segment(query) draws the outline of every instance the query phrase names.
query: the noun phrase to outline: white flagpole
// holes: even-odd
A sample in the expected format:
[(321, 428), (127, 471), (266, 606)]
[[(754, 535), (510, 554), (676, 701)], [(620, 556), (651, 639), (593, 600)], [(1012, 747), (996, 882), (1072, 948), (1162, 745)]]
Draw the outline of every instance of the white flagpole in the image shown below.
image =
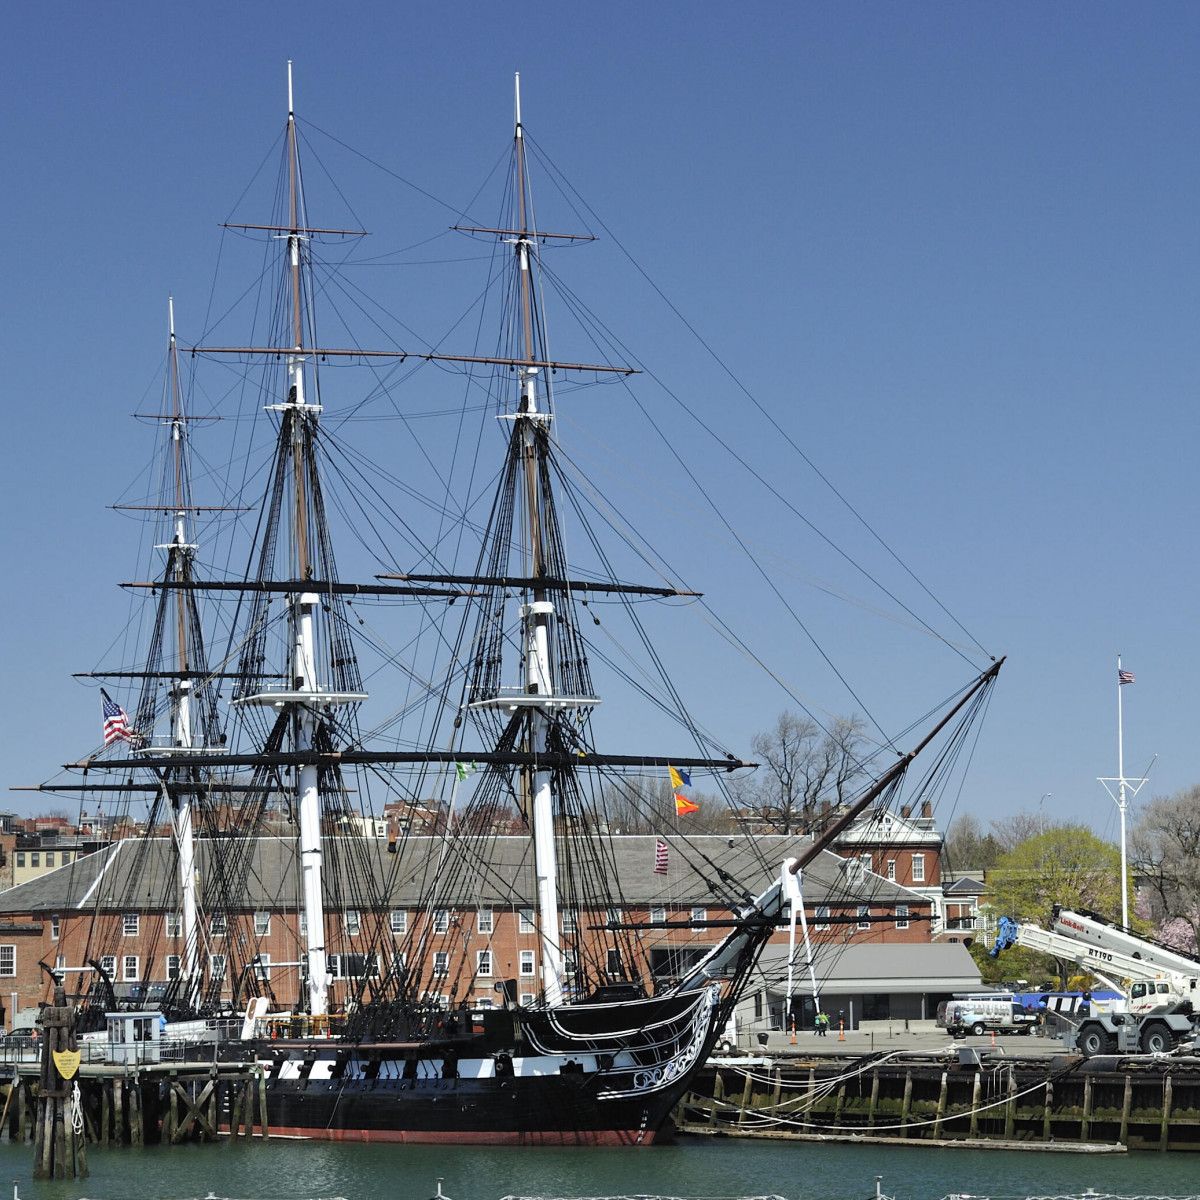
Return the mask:
[(1127, 788), (1123, 764), (1123, 703), (1121, 675), (1121, 657), (1119, 652), (1117, 656), (1118, 746), (1118, 806), (1120, 822), (1120, 833), (1122, 925), (1129, 928), (1126, 818), (1127, 808)]

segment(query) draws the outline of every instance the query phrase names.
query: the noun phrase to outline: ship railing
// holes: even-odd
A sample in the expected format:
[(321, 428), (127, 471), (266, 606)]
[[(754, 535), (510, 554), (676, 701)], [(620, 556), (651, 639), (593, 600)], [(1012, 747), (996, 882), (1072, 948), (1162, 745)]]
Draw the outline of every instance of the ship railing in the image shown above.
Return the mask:
[[(146, 1065), (161, 1062), (205, 1062), (223, 1060), (238, 1047), (236, 1043), (212, 1041), (200, 1042), (187, 1039), (136, 1042), (82, 1041), (78, 1045), (81, 1065)], [(0, 1065), (15, 1066), (40, 1063), (42, 1055), (40, 1039), (19, 1037), (0, 1039)]]

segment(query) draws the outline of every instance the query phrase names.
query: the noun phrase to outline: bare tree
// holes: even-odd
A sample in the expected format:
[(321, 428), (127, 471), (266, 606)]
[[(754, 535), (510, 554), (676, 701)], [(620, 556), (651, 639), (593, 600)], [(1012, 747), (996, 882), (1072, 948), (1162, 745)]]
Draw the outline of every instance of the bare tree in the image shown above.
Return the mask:
[(943, 853), (944, 860), (956, 871), (969, 870), (983, 871), (993, 866), (1005, 851), (1000, 839), (994, 832), (985, 832), (978, 819), (973, 814), (965, 813), (954, 818), (947, 831)]
[(776, 832), (790, 834), (810, 824), (823, 800), (838, 805), (846, 799), (864, 773), (859, 754), (862, 738), (862, 720), (856, 717), (839, 718), (826, 730), (808, 719), (786, 711), (778, 716), (774, 728), (753, 738), (752, 747), (764, 767), (763, 775), (742, 790), (742, 802)]
[(1200, 785), (1171, 795), (1155, 797), (1143, 810), (1132, 831), (1130, 859), (1135, 873), (1149, 890), (1152, 920), (1162, 928), (1175, 927), (1169, 931), (1174, 942), (1178, 943), (1181, 923), (1189, 929), (1193, 947), (1200, 943)]

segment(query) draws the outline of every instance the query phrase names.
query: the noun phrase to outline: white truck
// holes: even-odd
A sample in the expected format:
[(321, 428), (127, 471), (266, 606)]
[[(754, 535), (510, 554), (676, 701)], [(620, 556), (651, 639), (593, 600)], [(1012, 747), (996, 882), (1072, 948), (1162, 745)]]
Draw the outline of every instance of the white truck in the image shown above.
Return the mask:
[(1080, 1011), (1073, 1037), (1076, 1048), (1087, 1057), (1112, 1053), (1163, 1053), (1197, 1034), (1197, 1015), (1194, 1008), (1200, 982), (1200, 962), (1090, 914), (1055, 907), (1053, 931), (1003, 918), (991, 955), (996, 958), (1006, 947), (1017, 945), (1075, 963), (1127, 997), (1120, 1009)]

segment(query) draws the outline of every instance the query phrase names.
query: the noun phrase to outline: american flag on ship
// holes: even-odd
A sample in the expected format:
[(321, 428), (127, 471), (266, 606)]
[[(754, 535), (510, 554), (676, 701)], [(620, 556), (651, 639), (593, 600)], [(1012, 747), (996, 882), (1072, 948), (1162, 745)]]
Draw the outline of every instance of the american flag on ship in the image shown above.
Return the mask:
[(667, 843), (661, 838), (656, 838), (655, 847), (655, 861), (653, 871), (658, 874), (668, 874), (668, 862), (669, 848)]
[(1119, 685), (1127, 684), (1131, 684), (1135, 682), (1135, 678), (1134, 673), (1128, 670), (1120, 669), (1118, 672), (1118, 679)]
[(102, 699), (103, 738), (105, 748), (118, 740), (132, 741), (132, 735), (127, 714), (121, 707), (112, 700), (103, 689), (101, 693)]

